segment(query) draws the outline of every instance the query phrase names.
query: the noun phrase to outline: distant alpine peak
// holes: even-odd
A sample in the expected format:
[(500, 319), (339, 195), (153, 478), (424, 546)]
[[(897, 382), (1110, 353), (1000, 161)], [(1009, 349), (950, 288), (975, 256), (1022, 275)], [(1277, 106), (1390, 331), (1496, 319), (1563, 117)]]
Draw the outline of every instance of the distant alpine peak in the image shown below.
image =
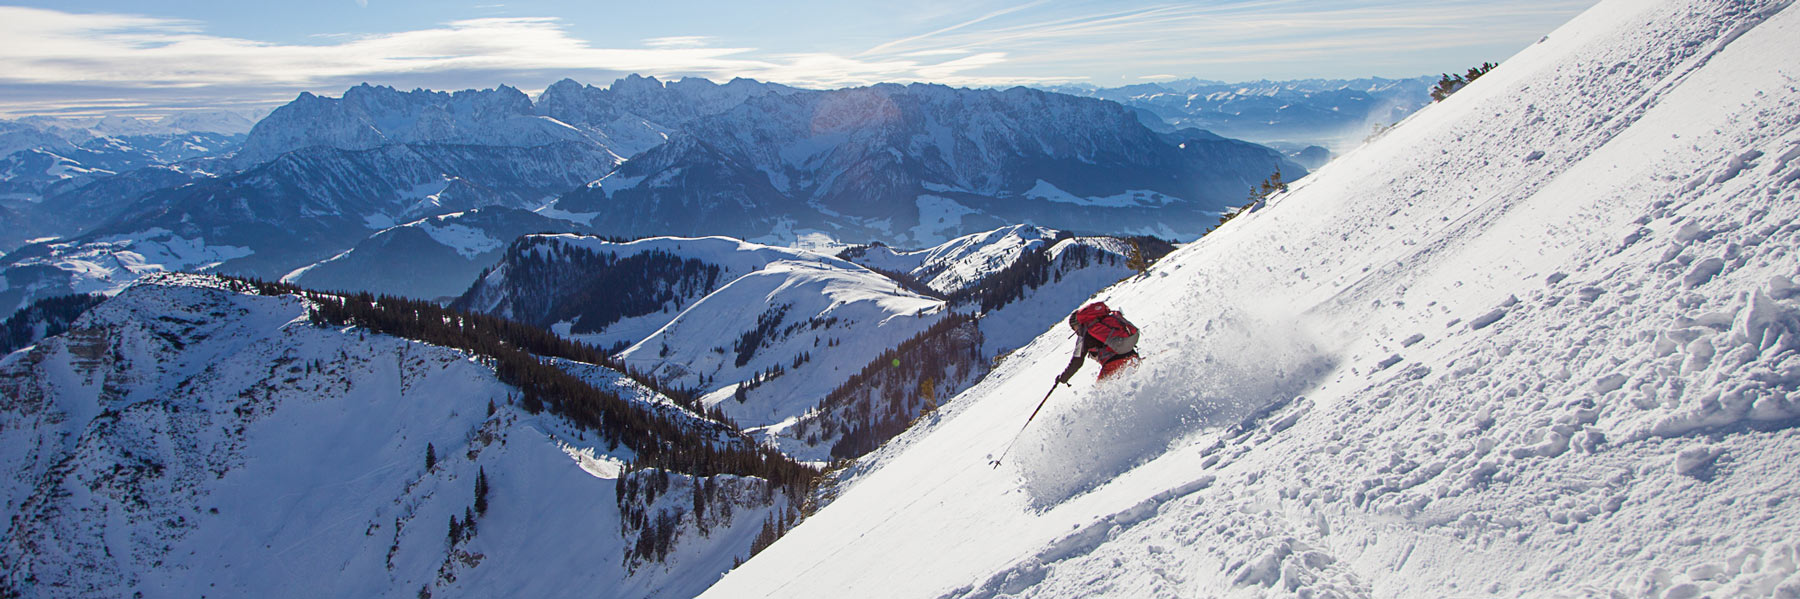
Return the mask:
[(503, 85), (493, 89), (443, 92), (420, 89), (405, 91), (365, 83), (348, 89), (340, 99), (304, 93), (256, 124), (236, 158), (240, 168), (256, 165), (297, 149), (320, 146), (349, 150), (363, 150), (394, 144), (431, 143), (527, 147), (570, 141), (593, 144), (599, 142), (590, 134), (534, 113), (531, 99), (518, 89)]

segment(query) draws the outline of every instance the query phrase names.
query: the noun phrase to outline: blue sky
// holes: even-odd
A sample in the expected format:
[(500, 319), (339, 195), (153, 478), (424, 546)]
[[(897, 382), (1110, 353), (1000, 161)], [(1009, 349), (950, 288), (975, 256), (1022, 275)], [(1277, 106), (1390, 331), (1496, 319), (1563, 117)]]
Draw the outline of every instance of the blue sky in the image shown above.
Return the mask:
[(600, 86), (630, 72), (669, 78), (699, 76), (721, 81), (740, 76), (807, 87), (843, 87), (886, 81), (925, 81), (964, 86), (1070, 83), (1112, 86), (1188, 77), (1229, 81), (1305, 78), (1404, 77), (1462, 70), (1479, 62), (1503, 60), (1590, 6), (1594, 0), (1523, 0), (1512, 2), (1401, 0), (1231, 0), (1206, 2), (927, 0), (901, 2), (692, 0), (555, 2), (539, 0), (315, 0), (310, 2), (87, 0), (0, 3), (0, 114), (158, 114), (191, 108), (268, 109), (305, 91), (334, 96), (358, 82), (449, 90), (513, 85), (532, 93), (565, 76)]

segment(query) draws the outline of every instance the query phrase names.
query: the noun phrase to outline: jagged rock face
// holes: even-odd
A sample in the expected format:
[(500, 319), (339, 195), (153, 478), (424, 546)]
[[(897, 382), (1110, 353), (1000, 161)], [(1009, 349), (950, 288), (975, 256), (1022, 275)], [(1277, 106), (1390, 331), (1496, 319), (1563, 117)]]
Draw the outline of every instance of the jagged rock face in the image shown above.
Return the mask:
[(780, 85), (739, 78), (722, 85), (701, 78), (690, 78), (664, 83), (653, 77), (642, 77), (634, 74), (603, 88), (564, 79), (548, 87), (535, 102), (536, 112), (597, 135), (618, 155), (630, 157), (663, 143), (672, 132), (698, 118), (724, 112), (753, 98), (799, 91)]
[(594, 142), (580, 131), (533, 113), (531, 100), (521, 92), (505, 85), (493, 90), (466, 90), (452, 93), (421, 90), (401, 92), (389, 87), (362, 85), (348, 89), (342, 98), (334, 99), (303, 93), (295, 100), (277, 110), (255, 125), (235, 159), (241, 168), (266, 161), (296, 149), (319, 146), (350, 150), (368, 149), (393, 144), (443, 143), (526, 147), (569, 141)]
[(1132, 113), (1115, 104), (1019, 88), (1003, 92), (885, 84), (868, 88), (761, 96), (720, 115), (697, 120), (664, 144), (634, 159), (598, 183), (563, 196), (559, 209), (595, 214), (594, 227), (605, 234), (633, 234), (646, 231), (755, 237), (781, 230), (819, 229), (853, 240), (922, 246), (1010, 222), (1029, 222), (1072, 229), (1138, 232), (1187, 237), (1199, 235), (1217, 212), (1243, 197), (1243, 189), (1279, 167), (1291, 178), (1305, 172), (1267, 148), (1198, 134), (1177, 140), (1145, 129)]

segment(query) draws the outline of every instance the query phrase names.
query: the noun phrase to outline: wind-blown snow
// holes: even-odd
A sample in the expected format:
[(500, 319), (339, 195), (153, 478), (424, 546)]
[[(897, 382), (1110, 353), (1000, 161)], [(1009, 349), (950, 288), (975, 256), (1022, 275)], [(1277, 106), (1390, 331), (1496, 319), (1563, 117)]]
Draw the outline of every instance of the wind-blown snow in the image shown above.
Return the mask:
[(707, 597), (1442, 596), (1790, 596), (1800, 591), (1800, 515), (1792, 465), (1800, 456), (1800, 257), (1800, 91), (1782, 71), (1799, 58), (1800, 12), (1786, 2), (1605, 1), (1464, 89), (1158, 264), (1149, 274), (1099, 294), (1144, 328), (1142, 365), (1100, 385), (1087, 374), (1055, 394), (1001, 467), (989, 468), (1065, 363), (1071, 341), (1059, 326), (1008, 357), (989, 377), (853, 468), (833, 502), (707, 592)]
[(1309, 333), (1296, 329), (1289, 316), (1249, 315), (1241, 311), (1210, 315), (1169, 345), (1182, 351), (1182, 360), (1150, 360), (1136, 376), (1115, 382), (1109, 379), (1081, 392), (1062, 391), (1057, 411), (1040, 416), (1018, 441), (1011, 454), (1034, 507), (1052, 507), (1080, 493), (1089, 491), (1157, 457), (1197, 433), (1234, 424), (1257, 410), (1288, 401), (1320, 381), (1332, 368), (1331, 358)]

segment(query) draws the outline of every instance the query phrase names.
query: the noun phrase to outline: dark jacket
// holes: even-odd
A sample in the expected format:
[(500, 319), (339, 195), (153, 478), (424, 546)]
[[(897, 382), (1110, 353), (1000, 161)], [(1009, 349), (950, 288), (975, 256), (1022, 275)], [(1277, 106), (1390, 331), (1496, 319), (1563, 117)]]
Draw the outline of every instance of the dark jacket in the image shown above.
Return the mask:
[(1112, 360), (1135, 355), (1135, 351), (1124, 354), (1116, 354), (1101, 340), (1083, 332), (1078, 335), (1080, 339), (1070, 362), (1063, 372), (1056, 378), (1060, 382), (1067, 382), (1083, 366), (1086, 357), (1092, 357), (1103, 364)]

